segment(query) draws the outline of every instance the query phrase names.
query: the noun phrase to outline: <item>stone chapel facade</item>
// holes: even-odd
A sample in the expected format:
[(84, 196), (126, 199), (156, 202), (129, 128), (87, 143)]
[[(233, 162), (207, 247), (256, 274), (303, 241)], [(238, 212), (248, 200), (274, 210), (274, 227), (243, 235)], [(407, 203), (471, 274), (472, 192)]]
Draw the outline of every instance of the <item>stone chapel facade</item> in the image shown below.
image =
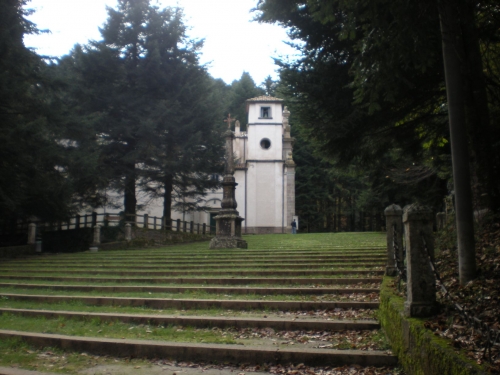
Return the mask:
[(246, 133), (240, 131), (239, 124), (235, 125), (235, 139), (234, 150), (236, 161), (235, 166), (236, 192), (237, 210), (245, 220), (242, 224), (242, 232), (247, 234), (268, 233), (288, 233), (292, 230), (290, 225), (295, 213), (295, 164), (292, 158), (293, 139), (290, 135), (290, 127), (288, 120), (290, 113), (283, 105), (283, 99), (266, 96), (261, 96), (247, 100), (248, 124)]
[[(235, 160), (235, 171), (234, 176), (237, 184), (235, 194), (237, 205), (236, 209), (244, 220), (242, 224), (242, 234), (281, 233), (291, 233), (291, 223), (295, 214), (295, 164), (292, 157), (293, 139), (290, 134), (290, 127), (288, 120), (290, 113), (283, 105), (283, 99), (267, 96), (261, 96), (246, 100), (248, 116), (247, 132), (242, 132), (238, 121), (235, 125), (233, 149)], [(172, 212), (172, 220), (177, 219), (215, 226), (214, 219), (221, 207), (222, 189), (208, 192), (206, 199), (208, 208), (204, 211)], [(138, 202), (143, 203), (147, 202), (146, 208), (137, 212), (139, 216), (147, 213), (151, 217), (162, 217), (162, 200), (151, 200), (138, 194)], [(119, 210), (102, 207), (96, 210), (99, 213)]]
[[(290, 126), (288, 121), (290, 114), (287, 108), (283, 106), (283, 99), (267, 96), (261, 96), (246, 100), (248, 117), (247, 132), (241, 132), (239, 122), (235, 124), (233, 149), (235, 160), (235, 171), (234, 176), (237, 184), (235, 194), (239, 215), (243, 218), (242, 229), (242, 234), (283, 233), (291, 233), (291, 223), (295, 214), (295, 164), (292, 157), (293, 145), (293, 139), (290, 134)], [(180, 213), (172, 212), (172, 218), (190, 220), (215, 226), (215, 217), (221, 206), (222, 190), (208, 193), (206, 200), (211, 208), (205, 212)]]

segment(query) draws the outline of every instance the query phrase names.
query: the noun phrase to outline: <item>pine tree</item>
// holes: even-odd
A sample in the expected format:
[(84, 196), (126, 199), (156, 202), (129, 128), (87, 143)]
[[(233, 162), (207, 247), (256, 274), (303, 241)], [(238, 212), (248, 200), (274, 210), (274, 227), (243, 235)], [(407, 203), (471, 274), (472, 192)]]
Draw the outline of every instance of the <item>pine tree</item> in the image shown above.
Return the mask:
[(101, 30), (102, 41), (93, 41), (84, 47), (78, 46), (63, 62), (73, 73), (78, 83), (73, 94), (83, 100), (82, 109), (85, 119), (92, 122), (100, 145), (102, 162), (112, 188), (123, 192), (125, 215), (134, 215), (137, 207), (136, 193), (138, 187), (155, 196), (164, 196), (164, 215), (170, 218), (170, 208), (176, 192), (189, 195), (191, 190), (187, 186), (200, 186), (207, 182), (206, 174), (209, 168), (216, 168), (220, 156), (215, 150), (218, 133), (214, 126), (222, 115), (212, 93), (213, 85), (205, 69), (198, 62), (198, 52), (203, 43), (189, 40), (182, 19), (182, 11), (177, 8), (160, 9), (151, 5), (149, 0), (120, 0), (116, 9), (108, 8), (108, 20)]
[(52, 76), (50, 67), (33, 51), (24, 46), (22, 37), (26, 34), (39, 32), (34, 24), (25, 19), (31, 11), (24, 9), (28, 1), (8, 0), (0, 4), (0, 142), (2, 146), (0, 150), (0, 207), (2, 220), (35, 216), (43, 220), (54, 220), (66, 218), (74, 209), (75, 188), (78, 183), (78, 176), (69, 174), (69, 167), (73, 160), (68, 154), (72, 142), (66, 138), (60, 116), (60, 107), (57, 101), (58, 87)]

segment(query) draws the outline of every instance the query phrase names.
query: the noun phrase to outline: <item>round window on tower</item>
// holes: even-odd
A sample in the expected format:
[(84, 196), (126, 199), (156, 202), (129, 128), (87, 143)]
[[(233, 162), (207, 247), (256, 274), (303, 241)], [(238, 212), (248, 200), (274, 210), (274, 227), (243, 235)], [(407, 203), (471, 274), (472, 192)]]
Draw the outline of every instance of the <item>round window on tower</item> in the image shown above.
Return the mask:
[(269, 139), (265, 138), (261, 140), (260, 144), (263, 149), (269, 149), (271, 145), (271, 141)]

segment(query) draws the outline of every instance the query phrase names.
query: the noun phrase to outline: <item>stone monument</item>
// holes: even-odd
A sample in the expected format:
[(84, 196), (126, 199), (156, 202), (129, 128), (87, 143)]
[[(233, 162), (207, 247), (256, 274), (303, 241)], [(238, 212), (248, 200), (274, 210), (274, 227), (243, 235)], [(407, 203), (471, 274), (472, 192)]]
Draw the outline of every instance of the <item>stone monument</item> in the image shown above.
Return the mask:
[(237, 184), (234, 177), (233, 143), (234, 135), (230, 128), (232, 123), (235, 119), (229, 115), (224, 121), (228, 123), (228, 129), (224, 134), (226, 141), (226, 156), (225, 175), (222, 182), (223, 190), (223, 198), (221, 204), (221, 209), (215, 218), (216, 224), (216, 236), (210, 241), (210, 249), (223, 248), (247, 248), (247, 242), (241, 238), (241, 224), (244, 219), (240, 217), (238, 211), (236, 210), (237, 204), (235, 197), (235, 189)]

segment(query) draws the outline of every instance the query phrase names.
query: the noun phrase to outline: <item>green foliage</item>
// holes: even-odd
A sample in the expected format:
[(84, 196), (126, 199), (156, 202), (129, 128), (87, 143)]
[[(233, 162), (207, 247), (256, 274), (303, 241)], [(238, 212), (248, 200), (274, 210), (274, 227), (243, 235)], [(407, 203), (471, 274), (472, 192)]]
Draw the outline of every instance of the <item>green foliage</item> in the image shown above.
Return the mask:
[(61, 62), (61, 70), (69, 75), (75, 84), (71, 91), (75, 106), (81, 107), (81, 117), (79, 122), (88, 123), (90, 134), (96, 135), (100, 153), (100, 163), (111, 187), (124, 193), (124, 214), (134, 214), (136, 210), (136, 195), (137, 187), (154, 197), (164, 197), (164, 215), (169, 218), (172, 201), (176, 199), (182, 204), (185, 197), (200, 194), (208, 187), (214, 187), (207, 175), (216, 171), (221, 159), (219, 130), (216, 126), (222, 115), (218, 102), (219, 85), (209, 77), (204, 67), (199, 64), (198, 55), (202, 42), (187, 39), (182, 12), (179, 8), (160, 9), (148, 0), (140, 1), (120, 0), (116, 9), (108, 8), (108, 20), (101, 29), (102, 41), (90, 41), (86, 46), (76, 46), (72, 53)]
[(247, 119), (246, 100), (263, 95), (264, 95), (264, 90), (256, 86), (255, 82), (247, 72), (243, 72), (241, 78), (232, 82), (230, 90), (230, 96), (228, 104), (228, 111), (233, 117), (240, 121), (242, 131), (246, 129)]
[(0, 152), (0, 209), (3, 214), (2, 221), (12, 218), (26, 218), (34, 215), (43, 220), (64, 219), (77, 209), (80, 198), (84, 197), (93, 183), (86, 179), (93, 167), (91, 159), (80, 153), (73, 151), (74, 138), (68, 132), (63, 119), (64, 108), (59, 100), (61, 96), (61, 86), (55, 76), (51, 65), (23, 44), (23, 38), (25, 34), (38, 32), (35, 26), (25, 18), (31, 11), (23, 9), (27, 1), (10, 0), (1, 4), (0, 19), (0, 139), (2, 146)]

